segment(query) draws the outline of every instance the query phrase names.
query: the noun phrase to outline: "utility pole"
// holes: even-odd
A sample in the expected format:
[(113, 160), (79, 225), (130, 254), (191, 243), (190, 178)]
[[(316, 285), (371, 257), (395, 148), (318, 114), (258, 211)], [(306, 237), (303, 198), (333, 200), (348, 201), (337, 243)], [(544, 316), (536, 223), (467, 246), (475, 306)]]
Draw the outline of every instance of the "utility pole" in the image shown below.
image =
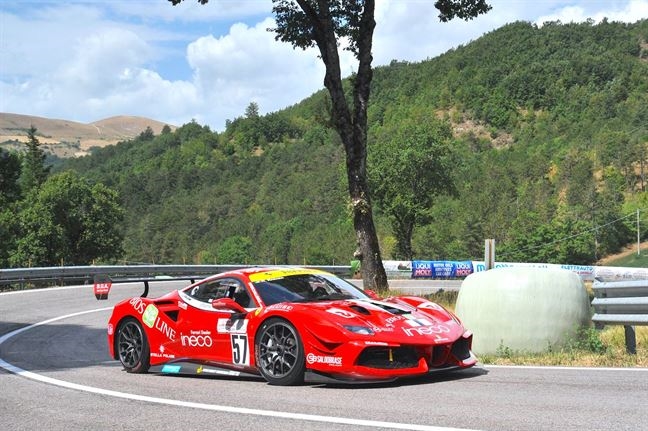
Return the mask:
[(637, 217), (636, 221), (637, 235), (637, 256), (640, 256), (640, 211), (638, 208), (636, 212)]

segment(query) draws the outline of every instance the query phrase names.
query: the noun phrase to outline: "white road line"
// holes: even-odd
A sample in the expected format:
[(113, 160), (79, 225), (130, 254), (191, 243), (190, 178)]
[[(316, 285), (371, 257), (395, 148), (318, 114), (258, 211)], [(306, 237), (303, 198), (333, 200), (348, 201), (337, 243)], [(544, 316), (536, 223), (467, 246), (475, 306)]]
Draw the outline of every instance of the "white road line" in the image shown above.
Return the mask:
[(57, 291), (79, 289), (87, 289), (89, 290), (93, 288), (93, 285), (82, 285), (80, 286), (64, 286), (50, 287), (34, 289), (28, 289), (16, 290), (4, 292), (0, 292), (0, 296), (20, 294), (27, 293), (40, 293), (43, 291)]
[(635, 372), (648, 372), (648, 368), (643, 368), (637, 367), (633, 368), (611, 367), (585, 367), (553, 366), (540, 366), (508, 365), (499, 365), (479, 364), (488, 370), (490, 368), (495, 369), (499, 368), (504, 369), (549, 370), (572, 371), (596, 371)]
[[(298, 420), (316, 422), (341, 424), (366, 427), (429, 431), (478, 431), (462, 428), (453, 428), (414, 424), (399, 423), (328, 416), (255, 409), (199, 403), (169, 399), (132, 394), (77, 384), (49, 377), (22, 369), (5, 361), (0, 357), (0, 367), (14, 374), (40, 382), (80, 391), (119, 398), (181, 407), (185, 407), (213, 411)], [(14, 336), (39, 326), (45, 325), (52, 322), (90, 313), (109, 310), (113, 307), (108, 307), (70, 314), (46, 320), (14, 331), (6, 334), (0, 338), (0, 345)]]

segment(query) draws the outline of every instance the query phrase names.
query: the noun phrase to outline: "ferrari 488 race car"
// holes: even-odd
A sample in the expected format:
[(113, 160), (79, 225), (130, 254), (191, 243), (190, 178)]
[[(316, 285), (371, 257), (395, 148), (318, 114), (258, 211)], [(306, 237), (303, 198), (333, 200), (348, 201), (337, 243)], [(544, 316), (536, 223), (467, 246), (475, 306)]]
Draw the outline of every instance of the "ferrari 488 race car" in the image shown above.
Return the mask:
[(477, 361), (471, 351), (472, 333), (464, 328), (457, 317), (439, 305), (418, 297), (405, 296), (380, 299), (331, 274), (315, 269), (284, 267), (242, 269), (216, 275), (155, 299), (140, 297), (124, 300), (115, 306), (108, 324), (108, 343), (111, 356), (120, 361), (126, 371), (133, 373), (150, 372), (231, 376), (258, 374), (273, 385), (290, 385), (308, 381), (388, 381), (401, 377), (422, 375), (437, 369), (472, 367)]

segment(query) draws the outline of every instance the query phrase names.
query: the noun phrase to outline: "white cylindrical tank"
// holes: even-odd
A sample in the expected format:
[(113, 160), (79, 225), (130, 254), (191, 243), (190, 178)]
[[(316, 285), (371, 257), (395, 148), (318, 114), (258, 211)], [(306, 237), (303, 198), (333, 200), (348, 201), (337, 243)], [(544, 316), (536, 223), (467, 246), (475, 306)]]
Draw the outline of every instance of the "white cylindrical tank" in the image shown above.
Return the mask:
[(536, 353), (546, 351), (548, 347), (562, 344), (575, 334), (579, 327), (590, 324), (590, 306), (588, 296), (582, 281), (578, 275), (570, 271), (558, 269), (526, 268), (500, 268), (471, 274), (463, 281), (458, 297), (455, 311), (467, 329), (473, 331), (473, 351), (477, 354), (495, 354), (502, 348), (519, 351)]

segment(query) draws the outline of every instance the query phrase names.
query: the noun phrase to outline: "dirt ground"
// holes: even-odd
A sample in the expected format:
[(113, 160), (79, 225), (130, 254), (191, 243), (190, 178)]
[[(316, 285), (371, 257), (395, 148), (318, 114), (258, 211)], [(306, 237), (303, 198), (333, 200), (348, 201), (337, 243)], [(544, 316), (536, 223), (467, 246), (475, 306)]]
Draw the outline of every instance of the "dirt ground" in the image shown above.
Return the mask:
[[(597, 263), (597, 265), (604, 266), (620, 258), (628, 256), (637, 252), (637, 244), (635, 243), (629, 246), (628, 246), (618, 253), (611, 255), (609, 255), (601, 259)], [(648, 241), (640, 243), (640, 251), (643, 252), (648, 246)]]

